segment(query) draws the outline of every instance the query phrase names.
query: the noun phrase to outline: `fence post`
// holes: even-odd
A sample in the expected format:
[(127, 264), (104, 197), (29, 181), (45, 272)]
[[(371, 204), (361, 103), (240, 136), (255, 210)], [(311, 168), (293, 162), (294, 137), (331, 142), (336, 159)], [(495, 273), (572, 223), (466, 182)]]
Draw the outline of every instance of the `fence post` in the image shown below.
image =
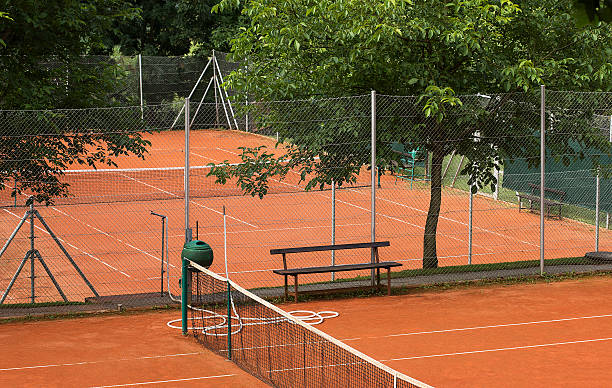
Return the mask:
[[(332, 212), (331, 216), (332, 220), (331, 241), (332, 245), (335, 245), (335, 235), (336, 223), (336, 219), (335, 215), (336, 211), (335, 204), (336, 206), (336, 200), (335, 181), (332, 179), (331, 183), (332, 187)], [(335, 265), (335, 250), (331, 251), (332, 266)], [(331, 280), (334, 281), (335, 279), (335, 272), (331, 272)]]
[(595, 210), (595, 251), (599, 252), (599, 228), (600, 224), (599, 220), (600, 216), (600, 179), (599, 168), (598, 170), (596, 180), (596, 187)]
[[(376, 232), (375, 228), (376, 224), (376, 169), (376, 97), (376, 91), (372, 89), (371, 94), (371, 241), (376, 242)], [(375, 270), (371, 269), (371, 285), (374, 285)], [(374, 263), (375, 259), (374, 248), (371, 251), (371, 262)]]
[(473, 185), (470, 186), (469, 205), (469, 214), (468, 227), (469, 231), (468, 242), (468, 264), (472, 265), (473, 241), (473, 196), (474, 196), (472, 191)]
[(140, 99), (141, 115), (141, 119), (145, 118), (144, 117), (144, 111), (143, 107), (144, 105), (143, 96), (143, 92), (142, 71), (142, 61), (141, 54), (138, 55), (139, 76), (139, 85)]
[(184, 151), (185, 155), (184, 178), (184, 196), (185, 202), (184, 206), (185, 216), (184, 214), (185, 222), (185, 238), (186, 242), (191, 241), (192, 237), (189, 221), (189, 211), (190, 189), (190, 147), (189, 143), (190, 139), (190, 100), (188, 96), (185, 100), (185, 125), (184, 129), (185, 133), (185, 149)]
[(544, 268), (545, 236), (544, 232), (545, 222), (545, 207), (544, 203), (545, 189), (545, 154), (546, 150), (545, 145), (545, 131), (546, 127), (545, 108), (545, 85), (541, 85), (541, 123), (540, 140), (541, 144), (540, 151), (541, 152), (540, 159), (540, 236), (540, 275), (544, 275)]

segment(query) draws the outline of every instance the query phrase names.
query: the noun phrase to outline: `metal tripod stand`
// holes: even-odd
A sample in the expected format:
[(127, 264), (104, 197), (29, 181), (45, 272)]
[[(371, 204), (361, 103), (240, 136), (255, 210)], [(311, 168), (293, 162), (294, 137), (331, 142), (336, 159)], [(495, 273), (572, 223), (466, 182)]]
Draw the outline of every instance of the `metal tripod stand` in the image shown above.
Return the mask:
[(35, 261), (38, 260), (41, 264), (52, 281), (55, 287), (65, 302), (68, 302), (68, 300), (40, 253), (35, 247), (34, 220), (36, 216), (43, 226), (56, 243), (72, 265), (96, 297), (100, 296), (95, 289), (66, 250), (48, 225), (38, 211), (34, 209), (33, 204), (30, 204), (30, 208), (25, 214), (9, 238), (0, 252), (0, 259), (25, 222), (30, 219), (30, 249), (26, 254), (0, 300), (0, 305), (4, 302), (25, 264), (29, 261), (30, 265), (31, 303), (35, 303)]

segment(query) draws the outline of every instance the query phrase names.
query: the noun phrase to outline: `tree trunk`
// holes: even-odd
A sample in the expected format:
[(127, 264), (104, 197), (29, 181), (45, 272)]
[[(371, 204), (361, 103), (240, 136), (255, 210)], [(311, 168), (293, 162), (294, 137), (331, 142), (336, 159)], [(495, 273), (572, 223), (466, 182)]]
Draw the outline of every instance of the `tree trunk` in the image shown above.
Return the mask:
[(431, 175), (430, 203), (425, 228), (424, 237), (423, 260), (423, 268), (437, 268), (438, 265), (436, 236), (441, 204), (442, 180), (442, 167), (444, 156), (444, 152), (442, 146), (436, 146), (432, 153), (432, 162), (430, 167)]

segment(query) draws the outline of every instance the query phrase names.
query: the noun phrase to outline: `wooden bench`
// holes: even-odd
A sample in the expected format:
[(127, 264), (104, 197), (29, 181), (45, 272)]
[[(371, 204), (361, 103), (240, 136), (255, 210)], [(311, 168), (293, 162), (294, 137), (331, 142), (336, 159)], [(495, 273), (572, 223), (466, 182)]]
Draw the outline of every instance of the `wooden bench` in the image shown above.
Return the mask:
[[(551, 211), (554, 209), (558, 209), (558, 218), (562, 220), (562, 208), (566, 193), (563, 191), (556, 189), (544, 187), (545, 194), (549, 193), (557, 197), (557, 200), (544, 198), (545, 215), (552, 218)], [(524, 199), (529, 201), (529, 210), (534, 211), (535, 204), (540, 204), (540, 185), (529, 183), (531, 190), (531, 194), (515, 192), (518, 198), (519, 212), (523, 209), (527, 209), (527, 207), (522, 207), (522, 200)]]
[[(372, 242), (315, 246), (296, 247), (280, 249), (271, 249), (269, 254), (274, 255), (281, 254), (283, 259), (283, 269), (276, 269), (272, 272), (284, 276), (285, 299), (288, 299), (288, 276), (294, 276), (294, 298), (297, 303), (298, 297), (298, 275), (304, 274), (327, 273), (362, 270), (371, 269), (376, 271), (377, 282), (376, 287), (380, 288), (380, 269), (387, 269), (387, 292), (390, 296), (391, 290), (391, 285), (390, 268), (403, 265), (396, 262), (380, 262), (378, 251), (380, 247), (390, 246), (389, 241), (381, 241), (377, 242)], [(287, 254), (294, 253), (300, 253), (356, 249), (360, 248), (369, 248), (372, 256), (375, 260), (375, 262), (352, 264), (291, 268), (287, 268)]]

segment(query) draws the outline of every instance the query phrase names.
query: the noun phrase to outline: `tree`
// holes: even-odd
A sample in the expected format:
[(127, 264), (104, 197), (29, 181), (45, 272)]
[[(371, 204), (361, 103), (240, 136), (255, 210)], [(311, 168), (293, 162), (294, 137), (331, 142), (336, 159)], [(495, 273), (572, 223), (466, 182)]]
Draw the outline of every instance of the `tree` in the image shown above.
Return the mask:
[(240, 27), (246, 25), (238, 10), (221, 15), (211, 15), (211, 9), (219, 0), (192, 1), (188, 0), (139, 0), (132, 3), (141, 10), (140, 17), (134, 20), (118, 20), (114, 23), (115, 29), (111, 30), (107, 38), (107, 46), (111, 48), (116, 45), (120, 47), (121, 52), (126, 55), (132, 55), (137, 54), (161, 56), (178, 56), (190, 53), (197, 54), (201, 52), (207, 54), (213, 49), (228, 51), (230, 47), (229, 42), (238, 32)]
[[(234, 72), (227, 83), (258, 101), (286, 100), (313, 96), (334, 97), (368, 93), (373, 90), (386, 95), (416, 96), (411, 99), (387, 101), (387, 109), (401, 103), (414, 119), (390, 123), (378, 141), (400, 141), (424, 148), (432, 155), (430, 202), (424, 235), (423, 267), (437, 267), (436, 234), (441, 202), (441, 183), (442, 161), (450, 152), (466, 156), (471, 162), (462, 172), (470, 175), (474, 189), (496, 183), (492, 168), (500, 169), (504, 157), (532, 157), (539, 152), (537, 140), (516, 144), (514, 138), (532, 136), (539, 123), (536, 94), (540, 84), (546, 84), (549, 88), (579, 90), (612, 90), (612, 30), (609, 24), (579, 26), (571, 15), (574, 10), (572, 0), (461, 0), (432, 1), (388, 0), (371, 1), (351, 0), (251, 0), (244, 4), (244, 12), (251, 21), (249, 28), (233, 41), (233, 55), (236, 60), (248, 61), (248, 70)], [(245, 161), (268, 159), (258, 165), (266, 172), (256, 176), (260, 183), (255, 185), (247, 179), (248, 169), (224, 166), (212, 170), (222, 183), (235, 176), (246, 191), (260, 195), (266, 192), (266, 179), (273, 173), (283, 175), (287, 168), (301, 168), (303, 179), (326, 184), (325, 171), (337, 171), (339, 157), (315, 159), (329, 152), (316, 141), (317, 132), (297, 140), (280, 126), (281, 134), (293, 141), (287, 154), (275, 159), (265, 150), (245, 150)], [(591, 136), (587, 129), (574, 128), (570, 134), (554, 138), (557, 150), (568, 150), (570, 138), (609, 149)], [(359, 165), (364, 159), (351, 154), (345, 154), (349, 166)], [(225, 0), (218, 8), (222, 10), (236, 6), (237, 0)], [(492, 98), (484, 105), (476, 95), (485, 92)], [(355, 173), (352, 167), (339, 176), (347, 180)], [(501, 124), (508, 132), (506, 137), (495, 132)], [(385, 166), (385, 154), (381, 153), (379, 163)], [(326, 136), (340, 131), (324, 130)], [(266, 109), (277, 115), (287, 113)]]
[[(1, 20), (0, 35), (3, 45), (0, 49), (0, 85), (0, 121), (2, 128), (0, 149), (0, 188), (14, 188), (13, 196), (22, 191), (31, 195), (33, 200), (49, 203), (54, 196), (68, 195), (68, 186), (60, 180), (65, 169), (75, 163), (91, 165), (104, 164), (114, 165), (113, 158), (118, 155), (133, 154), (142, 157), (148, 144), (136, 130), (141, 129), (140, 111), (104, 109), (94, 111), (60, 110), (64, 108), (89, 108), (114, 106), (118, 103), (113, 95), (118, 68), (109, 60), (97, 59), (89, 62), (83, 56), (103, 47), (103, 39), (115, 19), (133, 19), (138, 13), (123, 0), (51, 0), (43, 2), (32, 0), (11, 1), (2, 0), (0, 7), (10, 18)], [(112, 131), (103, 130), (113, 124)]]

